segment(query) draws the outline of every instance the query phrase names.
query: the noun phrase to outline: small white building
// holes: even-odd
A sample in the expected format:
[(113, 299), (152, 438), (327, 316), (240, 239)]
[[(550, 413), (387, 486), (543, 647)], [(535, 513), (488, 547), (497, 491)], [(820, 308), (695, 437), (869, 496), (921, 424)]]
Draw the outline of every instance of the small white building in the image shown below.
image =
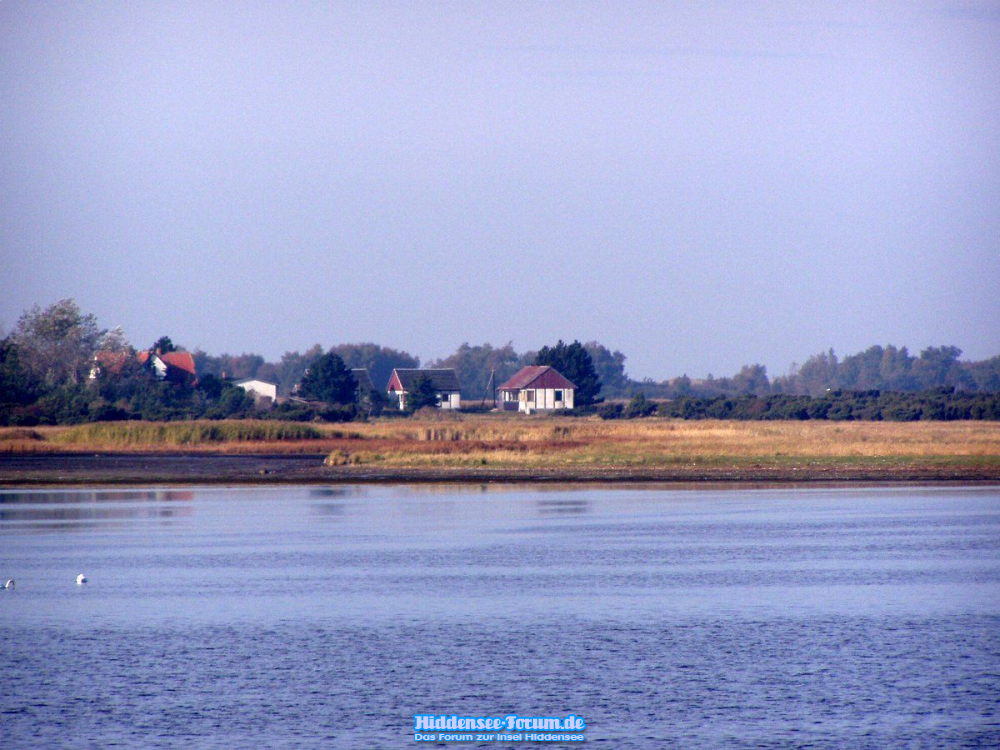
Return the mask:
[(461, 405), (460, 386), (455, 369), (400, 369), (396, 368), (393, 372), (387, 387), (389, 396), (397, 399), (400, 410), (406, 410), (406, 397), (413, 383), (417, 378), (424, 377), (431, 381), (437, 394), (438, 400), (438, 408), (445, 409), (459, 409)]
[(550, 366), (526, 366), (498, 388), (501, 400), (499, 406), (502, 411), (518, 411), (530, 414), (538, 410), (573, 409), (576, 386)]
[(269, 382), (253, 378), (246, 378), (240, 380), (234, 381), (233, 385), (241, 387), (256, 399), (259, 400), (266, 398), (270, 399), (273, 404), (277, 399), (277, 385)]

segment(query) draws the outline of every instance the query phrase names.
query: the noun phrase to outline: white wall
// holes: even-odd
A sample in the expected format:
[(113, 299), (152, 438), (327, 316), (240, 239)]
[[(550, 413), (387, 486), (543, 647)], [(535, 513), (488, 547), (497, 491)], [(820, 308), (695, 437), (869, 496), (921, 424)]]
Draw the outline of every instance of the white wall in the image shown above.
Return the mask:
[(253, 380), (246, 382), (236, 384), (252, 395), (256, 398), (261, 398), (265, 397), (270, 398), (274, 402), (277, 398), (277, 385), (257, 380)]
[[(519, 411), (526, 412), (540, 410), (569, 409), (574, 408), (574, 389), (561, 389), (563, 401), (556, 401), (555, 395), (556, 389), (533, 389), (529, 388), (518, 392), (519, 402)], [(533, 395), (533, 401), (526, 400), (529, 394)]]

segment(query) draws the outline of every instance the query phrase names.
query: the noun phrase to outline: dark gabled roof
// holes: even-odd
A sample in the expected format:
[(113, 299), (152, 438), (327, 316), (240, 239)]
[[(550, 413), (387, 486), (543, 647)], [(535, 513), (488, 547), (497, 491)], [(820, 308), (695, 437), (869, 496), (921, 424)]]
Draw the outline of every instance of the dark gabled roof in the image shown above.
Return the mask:
[(357, 381), (359, 387), (362, 391), (367, 392), (374, 390), (374, 384), (368, 370), (364, 368), (355, 368), (350, 371)]
[(460, 386), (455, 369), (397, 369), (393, 370), (393, 376), (390, 380), (387, 390), (392, 388), (394, 379), (398, 382), (403, 391), (409, 391), (415, 379), (419, 377), (427, 377), (432, 383), (436, 391), (440, 392), (453, 391), (460, 391)]
[(499, 390), (519, 390), (526, 388), (576, 389), (576, 385), (571, 382), (550, 366), (525, 366), (501, 386)]

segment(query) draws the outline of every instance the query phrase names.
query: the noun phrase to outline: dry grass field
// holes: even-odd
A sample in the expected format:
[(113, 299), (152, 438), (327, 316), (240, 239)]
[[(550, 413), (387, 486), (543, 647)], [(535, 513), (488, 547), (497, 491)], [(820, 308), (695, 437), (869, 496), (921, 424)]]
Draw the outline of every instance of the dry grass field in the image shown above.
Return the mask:
[(462, 469), (519, 470), (665, 470), (689, 468), (724, 469), (862, 468), (876, 470), (972, 468), (1000, 478), (1000, 422), (792, 422), (682, 421), (655, 418), (635, 421), (605, 421), (595, 418), (565, 418), (451, 414), (412, 419), (389, 419), (341, 425), (258, 422), (107, 423), (80, 426), (0, 429), (0, 454), (77, 453), (326, 454), (328, 466), (394, 470)]

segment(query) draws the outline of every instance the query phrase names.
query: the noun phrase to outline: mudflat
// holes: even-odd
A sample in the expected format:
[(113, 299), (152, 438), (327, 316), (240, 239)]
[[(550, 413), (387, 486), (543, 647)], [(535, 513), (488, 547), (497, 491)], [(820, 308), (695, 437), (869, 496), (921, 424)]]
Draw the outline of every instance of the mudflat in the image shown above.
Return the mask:
[(0, 456), (0, 487), (99, 485), (153, 485), (400, 483), (474, 482), (479, 483), (591, 483), (595, 482), (638, 483), (676, 482), (797, 483), (857, 481), (886, 482), (934, 482), (939, 481), (1000, 482), (1000, 473), (995, 466), (925, 466), (916, 465), (871, 467), (846, 465), (752, 466), (601, 467), (579, 468), (553, 467), (520, 468), (516, 467), (445, 467), (373, 468), (361, 466), (326, 466), (324, 454), (266, 455), (230, 455), (203, 453), (34, 454)]

